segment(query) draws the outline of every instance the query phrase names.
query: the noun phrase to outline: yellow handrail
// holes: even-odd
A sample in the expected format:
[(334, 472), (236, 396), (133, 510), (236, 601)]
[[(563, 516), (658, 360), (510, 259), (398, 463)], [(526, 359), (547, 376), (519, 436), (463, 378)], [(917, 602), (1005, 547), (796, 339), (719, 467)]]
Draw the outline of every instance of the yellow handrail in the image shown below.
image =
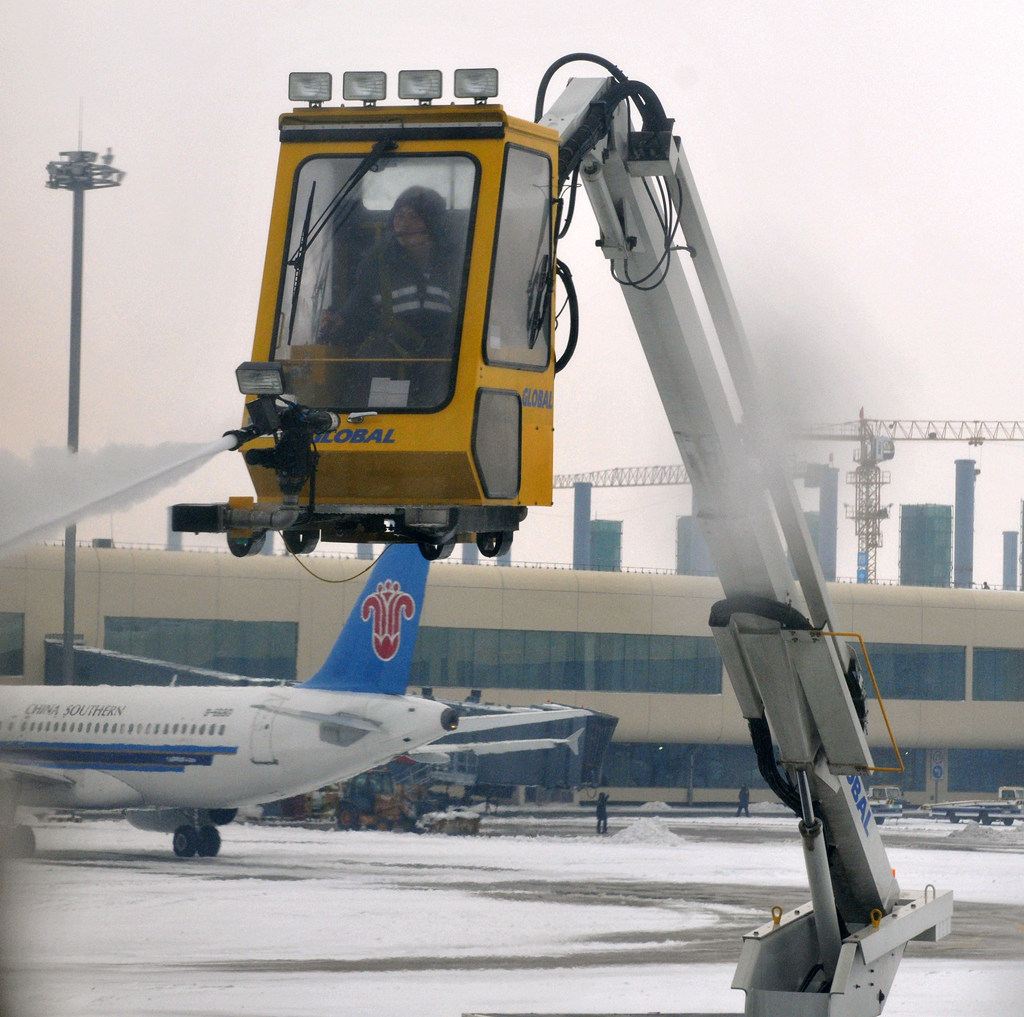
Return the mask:
[(898, 767), (881, 767), (873, 766), (868, 768), (869, 772), (903, 773), (905, 769), (900, 751), (896, 742), (870, 661), (863, 638), (859, 633), (851, 633), (828, 631), (822, 631), (820, 635), (841, 638), (854, 638), (859, 642), (863, 656), (892, 746), (898, 763)]

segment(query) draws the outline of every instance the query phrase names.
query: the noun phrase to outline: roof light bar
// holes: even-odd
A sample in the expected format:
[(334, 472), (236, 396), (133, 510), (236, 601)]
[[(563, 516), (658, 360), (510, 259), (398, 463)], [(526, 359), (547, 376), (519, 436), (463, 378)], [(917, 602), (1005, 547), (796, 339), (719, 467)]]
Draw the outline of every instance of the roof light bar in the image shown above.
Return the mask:
[(291, 72), (288, 78), (288, 92), (289, 100), (293, 102), (308, 102), (312, 105), (319, 105), (331, 99), (332, 93), (332, 75), (328, 72)]
[(398, 85), (398, 94), (401, 99), (413, 99), (425, 104), (442, 96), (442, 74), (440, 70), (403, 70), (399, 72)]
[(384, 71), (366, 71), (362, 72), (346, 71), (343, 75), (343, 98), (347, 101), (360, 101), (367, 105), (372, 105), (386, 98), (387, 90), (387, 77)]
[(455, 70), (454, 83), (454, 93), (457, 98), (472, 98), (479, 103), (498, 95), (498, 72), (496, 68), (464, 68)]

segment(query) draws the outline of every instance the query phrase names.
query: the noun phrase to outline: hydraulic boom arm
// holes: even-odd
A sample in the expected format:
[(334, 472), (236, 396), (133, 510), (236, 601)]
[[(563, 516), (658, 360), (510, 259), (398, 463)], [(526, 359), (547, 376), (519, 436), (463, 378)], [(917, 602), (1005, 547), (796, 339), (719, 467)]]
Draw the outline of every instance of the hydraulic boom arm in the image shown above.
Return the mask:
[[(762, 775), (799, 818), (812, 902), (747, 935), (733, 986), (747, 991), (747, 1014), (780, 1017), (806, 1014), (860, 1017), (880, 1013), (907, 940), (940, 937), (949, 931), (952, 894), (903, 898), (868, 806), (863, 778), (873, 765), (865, 734), (865, 703), (856, 658), (845, 640), (832, 634), (833, 608), (794, 487), (777, 456), (777, 433), (762, 397), (753, 359), (679, 139), (649, 88), (623, 78), (616, 68), (612, 78), (574, 79), (539, 122), (559, 131), (561, 184), (580, 178), (598, 220), (600, 246), (622, 290), (692, 485), (697, 512), (726, 595), (713, 609), (710, 624), (751, 733)], [(630, 129), (627, 101), (642, 107), (642, 129)]]

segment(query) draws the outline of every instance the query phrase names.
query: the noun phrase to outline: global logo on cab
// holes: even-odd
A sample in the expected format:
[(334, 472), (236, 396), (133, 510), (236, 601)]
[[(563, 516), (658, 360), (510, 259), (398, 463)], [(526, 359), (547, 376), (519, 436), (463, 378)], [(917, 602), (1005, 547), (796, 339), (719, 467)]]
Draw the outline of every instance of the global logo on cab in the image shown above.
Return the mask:
[(395, 444), (394, 429), (343, 428), (333, 432), (327, 432), (315, 435), (313, 440), (315, 444)]
[(522, 395), (522, 400), (523, 406), (528, 407), (546, 409), (553, 409), (553, 391), (534, 388), (524, 388)]

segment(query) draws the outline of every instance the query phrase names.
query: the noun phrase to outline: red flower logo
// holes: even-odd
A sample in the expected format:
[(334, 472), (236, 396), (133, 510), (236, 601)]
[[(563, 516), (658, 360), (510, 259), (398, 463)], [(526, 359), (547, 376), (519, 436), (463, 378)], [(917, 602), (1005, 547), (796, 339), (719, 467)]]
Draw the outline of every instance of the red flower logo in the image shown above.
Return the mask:
[(376, 591), (367, 596), (361, 605), (361, 618), (365, 621), (373, 620), (372, 643), (375, 655), (382, 661), (390, 661), (398, 652), (400, 644), (402, 618), (411, 619), (415, 613), (415, 602), (412, 596), (402, 590), (398, 581), (387, 580), (377, 585)]

